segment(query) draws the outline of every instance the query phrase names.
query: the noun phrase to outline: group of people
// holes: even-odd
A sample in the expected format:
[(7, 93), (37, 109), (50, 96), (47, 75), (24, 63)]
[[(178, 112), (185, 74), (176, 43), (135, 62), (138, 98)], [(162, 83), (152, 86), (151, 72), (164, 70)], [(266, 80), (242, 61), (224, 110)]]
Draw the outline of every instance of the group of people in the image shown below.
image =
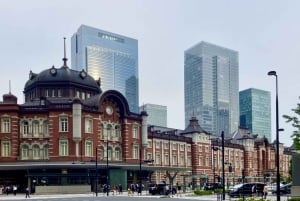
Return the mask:
[(141, 194), (144, 189), (144, 184), (141, 185), (141, 188), (139, 184), (130, 184), (128, 187), (127, 192), (128, 190), (128, 196), (134, 195), (134, 194), (136, 191), (138, 195), (142, 195)]
[[(266, 185), (264, 185), (262, 192), (262, 198), (265, 199), (267, 198), (268, 193), (268, 189)], [(253, 185), (251, 190), (252, 194), (252, 197), (256, 197), (257, 193), (258, 194), (257, 190), (256, 185)]]
[[(18, 186), (16, 185), (8, 185), (6, 186), (2, 186), (0, 187), (1, 191), (1, 193), (8, 195), (11, 193), (16, 196), (18, 191)], [(25, 190), (25, 198), (30, 198), (30, 192), (29, 187), (26, 187)]]

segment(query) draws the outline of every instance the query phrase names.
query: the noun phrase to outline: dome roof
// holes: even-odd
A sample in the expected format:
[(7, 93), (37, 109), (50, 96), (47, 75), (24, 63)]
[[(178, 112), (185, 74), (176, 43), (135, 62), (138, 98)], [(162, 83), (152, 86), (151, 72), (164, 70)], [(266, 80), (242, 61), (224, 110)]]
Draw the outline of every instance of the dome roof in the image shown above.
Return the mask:
[(50, 87), (51, 86), (61, 84), (70, 84), (80, 86), (84, 88), (89, 88), (98, 89), (100, 94), (101, 91), (100, 86), (100, 79), (96, 82), (91, 76), (87, 74), (84, 70), (80, 71), (73, 70), (68, 67), (64, 65), (60, 68), (56, 68), (53, 66), (49, 69), (47, 69), (43, 71), (38, 74), (36, 74), (31, 71), (30, 70), (29, 79), (26, 83), (24, 89), (24, 93), (26, 93), (26, 91), (30, 90), (38, 85), (46, 85)]

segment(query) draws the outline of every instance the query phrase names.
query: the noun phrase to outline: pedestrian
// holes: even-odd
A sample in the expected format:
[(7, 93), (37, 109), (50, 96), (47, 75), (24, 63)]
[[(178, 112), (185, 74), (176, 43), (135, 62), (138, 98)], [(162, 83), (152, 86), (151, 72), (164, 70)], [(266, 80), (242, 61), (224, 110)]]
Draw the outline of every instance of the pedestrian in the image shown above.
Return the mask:
[(265, 185), (263, 189), (263, 198), (266, 199), (267, 197), (268, 191), (268, 187)]
[(251, 190), (252, 192), (252, 197), (255, 197), (256, 195), (256, 185), (253, 185)]
[(13, 193), (16, 197), (17, 190), (17, 186), (15, 184), (13, 187)]
[(30, 198), (29, 191), (29, 187), (26, 187), (25, 192), (25, 198)]

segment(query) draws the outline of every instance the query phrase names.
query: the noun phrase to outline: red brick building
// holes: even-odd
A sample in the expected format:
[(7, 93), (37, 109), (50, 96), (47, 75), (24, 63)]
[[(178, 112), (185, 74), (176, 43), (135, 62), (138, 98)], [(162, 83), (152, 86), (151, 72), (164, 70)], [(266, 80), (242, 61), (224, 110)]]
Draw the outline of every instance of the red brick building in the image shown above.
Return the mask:
[[(113, 90), (102, 92), (100, 88), (100, 80), (96, 81), (84, 71), (76, 71), (69, 68), (66, 63), (68, 59), (64, 58), (64, 65), (59, 68), (52, 67), (37, 74), (30, 71), (29, 79), (25, 85), (24, 90), (25, 101), (22, 105), (17, 103), (17, 98), (10, 93), (3, 95), (3, 100), (0, 104), (0, 185), (19, 185), (19, 191), (30, 185), (32, 192), (84, 192), (98, 189), (104, 184), (116, 185), (121, 184), (125, 190), (129, 184), (142, 182), (146, 186), (151, 182), (159, 183), (165, 181), (169, 183), (183, 185), (191, 184), (195, 187), (203, 186), (205, 182), (219, 181), (222, 176), (222, 145), (219, 137), (206, 132), (200, 126), (197, 119), (191, 118), (189, 126), (183, 131), (175, 129), (147, 125), (147, 112), (133, 113), (129, 110), (128, 102), (122, 94)], [(225, 139), (224, 149), (225, 175), (226, 184), (231, 185), (239, 181), (244, 170), (247, 179), (260, 179), (267, 176), (275, 175), (275, 144), (247, 133), (246, 129), (240, 129), (229, 139)], [(287, 177), (291, 152), (280, 145), (280, 168), (282, 176)]]

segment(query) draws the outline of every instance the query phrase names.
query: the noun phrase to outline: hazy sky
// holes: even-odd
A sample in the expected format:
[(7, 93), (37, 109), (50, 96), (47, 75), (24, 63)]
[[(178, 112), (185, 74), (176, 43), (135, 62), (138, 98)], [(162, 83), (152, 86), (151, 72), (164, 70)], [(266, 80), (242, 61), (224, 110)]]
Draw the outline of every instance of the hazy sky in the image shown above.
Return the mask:
[(1, 68), (0, 95), (4, 94), (9, 92), (9, 80), (11, 80), (11, 92), (18, 97), (18, 103), (23, 103), (23, 89), (31, 70), (38, 73), (52, 66), (61, 67), (63, 55), (63, 37), (67, 37), (67, 50), (68, 64), (71, 68), (70, 47), (70, 38), (80, 25), (84, 24), (137, 39), (139, 43), (139, 80), (140, 104), (149, 103), (164, 105), (168, 107), (168, 126), (173, 128), (184, 129), (184, 51), (202, 40), (238, 51), (239, 55), (240, 89), (255, 88), (271, 91), (272, 103), (272, 120), (273, 140), (275, 135), (275, 77), (266, 76), (268, 71), (275, 70), (278, 75), (280, 128), (286, 129), (280, 133), (280, 141), (287, 145), (291, 145), (291, 135), (294, 128), (281, 117), (284, 114), (295, 115), (291, 110), (299, 102), (300, 86), (299, 78), (300, 38), (300, 1), (294, 0), (279, 1), (275, 0), (253, 0), (249, 1), (231, 0), (222, 1), (206, 0), (97, 0), (53, 0), (49, 1), (31, 0), (22, 1), (10, 0), (2, 0), (0, 4), (0, 64)]

